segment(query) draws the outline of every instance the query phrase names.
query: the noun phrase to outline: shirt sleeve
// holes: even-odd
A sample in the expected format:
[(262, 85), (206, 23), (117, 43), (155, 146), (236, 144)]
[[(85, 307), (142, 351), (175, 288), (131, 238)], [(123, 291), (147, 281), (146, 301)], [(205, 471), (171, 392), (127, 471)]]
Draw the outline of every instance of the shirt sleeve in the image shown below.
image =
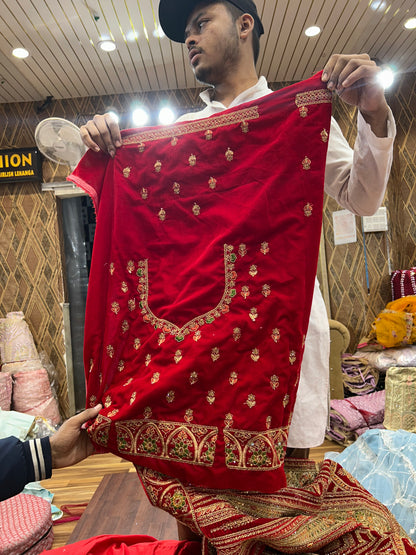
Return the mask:
[(327, 157), (325, 181), (325, 191), (343, 207), (358, 215), (373, 215), (383, 202), (393, 158), (393, 146), (396, 130), (394, 119), (391, 111), (389, 108), (388, 123), (388, 136), (384, 138), (377, 137), (372, 131), (370, 125), (366, 123), (362, 115), (358, 112), (357, 123), (357, 138), (353, 150), (348, 144), (337, 122), (332, 117)]
[(52, 463), (50, 442), (48, 437), (23, 442), (13, 436), (8, 438), (0, 439), (0, 502), (21, 492), (27, 483), (34, 481), (38, 481), (49, 478), (52, 473)]

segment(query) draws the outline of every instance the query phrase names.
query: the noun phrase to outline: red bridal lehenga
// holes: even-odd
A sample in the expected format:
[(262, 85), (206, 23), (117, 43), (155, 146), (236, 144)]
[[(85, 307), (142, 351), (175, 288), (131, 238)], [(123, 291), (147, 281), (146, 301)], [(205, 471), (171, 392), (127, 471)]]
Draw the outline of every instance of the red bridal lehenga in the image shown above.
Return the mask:
[(91, 195), (96, 210), (97, 224), (87, 302), (84, 349), (88, 406), (101, 402), (104, 408), (89, 430), (93, 443), (134, 463), (151, 502), (166, 510), (206, 539), (219, 553), (260, 553), (269, 548), (286, 553), (416, 553), (390, 513), (334, 462), (325, 461), (320, 469), (308, 462), (284, 466), (287, 435), (296, 394), (314, 284), (321, 231), (324, 174), (331, 115), (331, 97), (318, 76), (208, 118), (167, 126), (123, 132), (123, 144), (113, 160), (105, 154), (89, 151), (69, 178)]

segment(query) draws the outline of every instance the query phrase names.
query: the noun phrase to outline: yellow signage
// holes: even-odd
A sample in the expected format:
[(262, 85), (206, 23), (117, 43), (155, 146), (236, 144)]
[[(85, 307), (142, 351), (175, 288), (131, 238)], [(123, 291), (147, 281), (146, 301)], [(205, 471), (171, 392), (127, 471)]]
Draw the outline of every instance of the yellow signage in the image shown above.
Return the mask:
[(42, 180), (42, 169), (41, 160), (39, 152), (36, 148), (23, 148), (17, 149), (0, 150), (0, 184), (7, 182), (34, 181), (38, 181)]

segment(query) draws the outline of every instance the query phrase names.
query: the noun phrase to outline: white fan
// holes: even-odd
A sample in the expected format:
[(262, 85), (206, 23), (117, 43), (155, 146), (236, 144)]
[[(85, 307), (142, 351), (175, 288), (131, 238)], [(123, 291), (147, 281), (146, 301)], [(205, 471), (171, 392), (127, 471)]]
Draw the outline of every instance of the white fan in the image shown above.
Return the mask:
[(55, 163), (69, 165), (72, 171), (73, 170), (85, 152), (86, 148), (82, 141), (79, 128), (73, 123), (60, 117), (51, 117), (45, 119), (38, 124), (35, 131), (35, 140), (38, 147), (42, 154)]

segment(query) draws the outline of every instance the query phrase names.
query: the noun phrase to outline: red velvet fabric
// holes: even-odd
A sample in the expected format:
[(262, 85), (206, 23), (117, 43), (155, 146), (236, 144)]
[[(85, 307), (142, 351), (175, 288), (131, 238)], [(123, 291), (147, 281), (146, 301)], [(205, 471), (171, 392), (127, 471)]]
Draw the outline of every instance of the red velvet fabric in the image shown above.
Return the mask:
[(123, 134), (123, 144), (113, 160), (103, 153), (88, 152), (69, 179), (90, 193), (96, 207), (97, 223), (87, 303), (85, 334), (85, 358), (88, 404), (103, 403), (104, 408), (89, 431), (93, 442), (136, 463), (199, 486), (272, 492), (286, 485), (283, 464), (288, 428), (295, 399), (315, 277), (321, 226), (324, 173), (332, 98), (318, 76), (208, 118), (169, 126), (130, 131)]

